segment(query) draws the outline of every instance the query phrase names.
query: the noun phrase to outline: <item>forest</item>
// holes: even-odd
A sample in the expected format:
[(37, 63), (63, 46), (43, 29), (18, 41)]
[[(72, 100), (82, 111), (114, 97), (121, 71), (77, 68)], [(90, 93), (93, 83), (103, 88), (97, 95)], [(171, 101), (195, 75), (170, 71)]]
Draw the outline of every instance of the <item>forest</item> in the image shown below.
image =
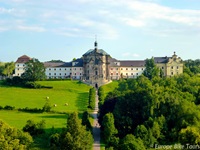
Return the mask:
[[(171, 146), (171, 149), (186, 149), (191, 145), (196, 145), (200, 144), (200, 87), (199, 64), (195, 63), (199, 61), (185, 61), (184, 73), (173, 77), (161, 77), (158, 68), (152, 63), (147, 63), (153, 66), (146, 66), (152, 74), (149, 76), (145, 74), (135, 79), (121, 79), (117, 88), (105, 96), (103, 88), (99, 88), (100, 100), (100, 106), (99, 121), (101, 125), (102, 135), (106, 145), (106, 149), (122, 150), (134, 150), (153, 149), (158, 148), (162, 149), (163, 148), (158, 146)], [(146, 61), (152, 61), (151, 59)]]

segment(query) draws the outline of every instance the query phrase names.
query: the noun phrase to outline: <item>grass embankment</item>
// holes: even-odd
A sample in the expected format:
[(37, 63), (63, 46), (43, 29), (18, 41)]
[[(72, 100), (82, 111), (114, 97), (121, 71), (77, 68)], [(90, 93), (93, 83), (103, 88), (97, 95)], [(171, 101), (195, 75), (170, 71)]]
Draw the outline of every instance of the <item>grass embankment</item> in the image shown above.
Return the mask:
[(118, 87), (118, 83), (120, 83), (118, 81), (114, 81), (110, 83), (102, 86), (104, 93), (105, 97), (109, 92), (111, 92), (116, 88)]
[(50, 129), (53, 125), (56, 128), (61, 128), (66, 126), (66, 114), (58, 114), (61, 112), (67, 113), (76, 111), (80, 113), (87, 110), (88, 102), (88, 98), (90, 86), (83, 84), (77, 81), (40, 81), (39, 84), (47, 86), (52, 86), (52, 89), (31, 89), (16, 87), (12, 87), (4, 86), (0, 83), (0, 106), (6, 107), (6, 105), (13, 106), (17, 109), (26, 107), (31, 108), (42, 108), (46, 101), (46, 97), (49, 97), (49, 100), (52, 106), (56, 103), (56, 107), (52, 107), (52, 110), (58, 112), (53, 114), (49, 113), (28, 113), (16, 111), (9, 111), (4, 110), (0, 111), (0, 118), (12, 126), (21, 129), (25, 124), (28, 119), (33, 119), (31, 120), (39, 121), (43, 119), (46, 121), (46, 129)]

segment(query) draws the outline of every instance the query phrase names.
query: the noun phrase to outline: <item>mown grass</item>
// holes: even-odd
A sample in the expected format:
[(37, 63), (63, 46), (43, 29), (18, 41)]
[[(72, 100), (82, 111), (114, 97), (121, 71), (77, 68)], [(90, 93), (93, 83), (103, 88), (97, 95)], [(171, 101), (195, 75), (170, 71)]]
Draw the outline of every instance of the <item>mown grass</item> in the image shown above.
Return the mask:
[[(52, 106), (52, 110), (57, 113), (32, 113), (20, 112), (16, 110), (12, 111), (0, 110), (0, 118), (12, 126), (21, 129), (25, 125), (27, 120), (31, 119), (37, 122), (43, 119), (45, 120), (47, 125), (45, 129), (56, 128), (61, 128), (66, 126), (66, 114), (60, 114), (61, 112), (68, 113), (75, 111), (81, 113), (87, 110), (88, 104), (88, 99), (90, 86), (83, 84), (78, 81), (39, 81), (38, 83), (42, 85), (48, 86), (52, 86), (52, 89), (32, 89), (16, 87), (3, 86), (0, 82), (0, 106), (6, 107), (6, 105), (13, 106), (17, 109), (26, 107), (31, 108), (42, 108), (46, 102), (46, 97), (49, 97), (49, 100)], [(57, 104), (56, 108), (52, 105)], [(64, 104), (68, 104), (67, 106)]]
[[(58, 105), (51, 110), (62, 112), (80, 111), (84, 111), (87, 110), (88, 102), (88, 97), (90, 86), (81, 83), (77, 81), (40, 81), (39, 84), (47, 86), (51, 86), (54, 88), (52, 89), (31, 89), (16, 87), (6, 87), (1, 85), (0, 88), (0, 106), (7, 106), (5, 105), (15, 106), (15, 108), (23, 108), (27, 107), (32, 108), (42, 108), (44, 105), (46, 101), (46, 97), (49, 97), (49, 100), (53, 107), (54, 104)], [(68, 106), (65, 105), (67, 102)]]
[(22, 129), (25, 125), (27, 120), (35, 120), (33, 121), (38, 122), (42, 120), (45, 120), (46, 125), (45, 126), (45, 130), (47, 130), (47, 132), (53, 128), (51, 127), (53, 127), (58, 130), (63, 129), (61, 128), (66, 127), (67, 115), (68, 114), (63, 114), (39, 113), (30, 113), (15, 111), (1, 110), (0, 113), (0, 119), (9, 124), (10, 126), (15, 127), (19, 129)]

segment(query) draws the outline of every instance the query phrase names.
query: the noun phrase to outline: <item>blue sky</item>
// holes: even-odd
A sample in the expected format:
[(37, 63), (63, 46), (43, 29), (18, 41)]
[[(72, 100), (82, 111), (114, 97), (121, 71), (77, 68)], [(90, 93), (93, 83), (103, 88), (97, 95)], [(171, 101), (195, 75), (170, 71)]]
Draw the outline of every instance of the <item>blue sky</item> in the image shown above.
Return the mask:
[(171, 56), (174, 52), (184, 60), (189, 59), (199, 59), (200, 53), (200, 0), (0, 0), (0, 61), (6, 62), (11, 61), (15, 61), (20, 56), (25, 54), (31, 57), (37, 58), (41, 61), (45, 61), (59, 59), (65, 61), (70, 61), (74, 58), (79, 58), (88, 50), (94, 47), (95, 36), (97, 34), (98, 48), (103, 49), (113, 57), (120, 60), (142, 60), (148, 58), (159, 56)]

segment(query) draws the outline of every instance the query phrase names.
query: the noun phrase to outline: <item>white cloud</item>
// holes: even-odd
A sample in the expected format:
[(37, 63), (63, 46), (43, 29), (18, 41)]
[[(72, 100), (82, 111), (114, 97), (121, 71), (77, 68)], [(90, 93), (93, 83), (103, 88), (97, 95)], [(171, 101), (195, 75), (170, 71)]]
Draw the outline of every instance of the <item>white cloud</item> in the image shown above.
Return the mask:
[(20, 25), (16, 28), (23, 31), (31, 31), (38, 32), (42, 32), (46, 31), (45, 28), (37, 26), (28, 26)]

